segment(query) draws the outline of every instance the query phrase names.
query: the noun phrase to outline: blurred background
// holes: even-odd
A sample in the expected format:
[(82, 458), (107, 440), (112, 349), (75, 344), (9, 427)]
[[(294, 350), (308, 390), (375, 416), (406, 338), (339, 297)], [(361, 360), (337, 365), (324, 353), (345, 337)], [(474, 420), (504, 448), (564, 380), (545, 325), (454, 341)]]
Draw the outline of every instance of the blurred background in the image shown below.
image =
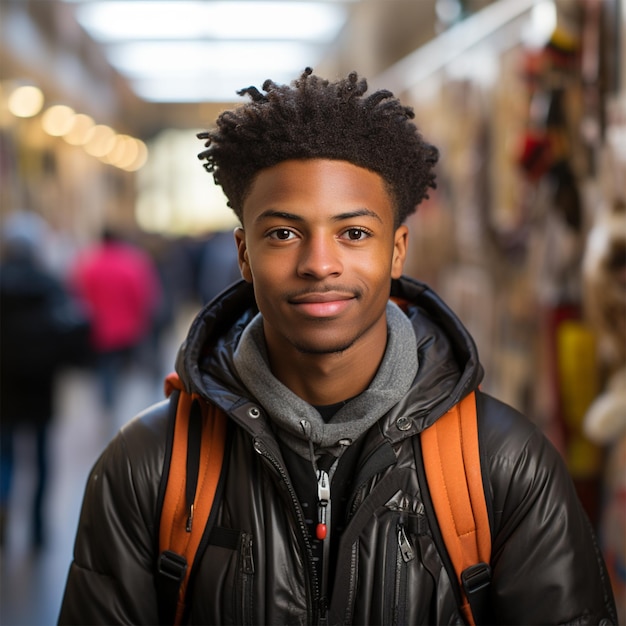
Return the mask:
[[(219, 112), (238, 104), (237, 89), (265, 81), (290, 82), (307, 66), (333, 80), (355, 70), (368, 79), (371, 89), (388, 88), (415, 110), (418, 127), (441, 150), (437, 189), (410, 220), (411, 242), (406, 273), (431, 284), (460, 316), (476, 339), (486, 374), (483, 388), (529, 415), (561, 451), (601, 541), (625, 624), (626, 537), (626, 113), (625, 14), (617, 0), (4, 0), (0, 3), (0, 172), (1, 486), (0, 624), (48, 625), (56, 622), (88, 471), (116, 430), (144, 407), (162, 399), (162, 383), (195, 312), (237, 275), (232, 237), (235, 222), (223, 196), (196, 156), (203, 146), (195, 134), (211, 126)], [(62, 330), (54, 343), (47, 324)], [(46, 355), (40, 371), (31, 369)]]

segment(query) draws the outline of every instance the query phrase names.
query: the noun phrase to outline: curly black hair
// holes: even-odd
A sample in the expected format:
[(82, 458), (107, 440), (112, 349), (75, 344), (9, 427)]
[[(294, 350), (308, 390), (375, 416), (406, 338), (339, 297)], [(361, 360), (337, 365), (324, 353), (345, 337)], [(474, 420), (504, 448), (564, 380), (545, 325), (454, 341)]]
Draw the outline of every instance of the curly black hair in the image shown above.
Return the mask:
[(263, 84), (264, 95), (254, 87), (242, 88), (237, 94), (250, 96), (252, 100), (239, 107), (222, 113), (217, 119), (216, 129), (198, 134), (199, 138), (205, 140), (206, 149), (198, 155), (207, 171), (213, 174), (216, 183), (222, 187), (230, 205), (241, 222), (244, 201), (256, 174), (261, 170), (285, 161), (317, 158), (343, 160), (380, 174), (395, 201), (396, 226), (400, 225), (428, 195), (428, 188), (436, 188), (434, 167), (438, 159), (438, 150), (424, 140), (413, 122), (414, 109), (403, 105), (387, 90), (377, 91), (366, 97), (367, 81), (353, 72), (335, 83), (314, 75), (308, 67), (291, 85), (279, 85), (268, 79)]

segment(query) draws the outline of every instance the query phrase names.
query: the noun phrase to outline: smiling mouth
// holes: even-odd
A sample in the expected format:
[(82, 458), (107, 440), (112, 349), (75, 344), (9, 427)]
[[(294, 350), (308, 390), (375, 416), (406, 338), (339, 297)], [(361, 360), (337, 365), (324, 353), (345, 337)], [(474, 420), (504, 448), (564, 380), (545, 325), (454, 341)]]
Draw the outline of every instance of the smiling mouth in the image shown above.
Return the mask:
[(310, 317), (321, 318), (333, 317), (338, 315), (351, 305), (356, 296), (354, 294), (342, 292), (325, 292), (321, 293), (313, 293), (303, 294), (290, 299), (288, 302), (301, 312)]
[(351, 293), (331, 291), (327, 292), (317, 292), (302, 294), (289, 299), (290, 303), (295, 304), (308, 304), (325, 303), (348, 300), (353, 299), (355, 296)]

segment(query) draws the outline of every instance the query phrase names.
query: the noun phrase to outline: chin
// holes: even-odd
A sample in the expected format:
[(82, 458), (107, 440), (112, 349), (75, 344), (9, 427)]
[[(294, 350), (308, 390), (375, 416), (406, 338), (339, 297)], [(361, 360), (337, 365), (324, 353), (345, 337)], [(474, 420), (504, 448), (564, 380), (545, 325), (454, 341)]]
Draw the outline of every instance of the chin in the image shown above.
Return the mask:
[(340, 340), (310, 341), (310, 342), (294, 340), (292, 344), (297, 351), (303, 354), (314, 355), (318, 355), (339, 354), (345, 352), (353, 346), (356, 340), (354, 338), (347, 340)]

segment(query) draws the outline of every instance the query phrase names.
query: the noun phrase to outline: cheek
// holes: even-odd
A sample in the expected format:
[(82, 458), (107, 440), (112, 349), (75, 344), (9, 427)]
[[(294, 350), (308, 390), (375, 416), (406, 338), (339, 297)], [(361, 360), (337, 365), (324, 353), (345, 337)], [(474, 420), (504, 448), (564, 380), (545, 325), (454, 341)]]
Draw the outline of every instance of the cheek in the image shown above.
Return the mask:
[(377, 282), (381, 284), (386, 284), (393, 278), (398, 278), (401, 274), (403, 263), (395, 248), (391, 250), (385, 246), (385, 248), (380, 250), (378, 254), (372, 256), (366, 261), (362, 261), (360, 265), (361, 271), (367, 274), (372, 283)]
[(381, 298), (385, 300), (388, 298), (392, 274), (390, 265), (390, 261), (387, 257), (384, 262), (382, 260), (359, 264), (357, 271), (354, 275), (362, 284), (365, 291), (370, 292), (371, 296), (376, 299)]
[(256, 284), (258, 288), (265, 290), (271, 290), (273, 286), (279, 285), (281, 281), (281, 277), (285, 272), (287, 265), (287, 261), (275, 262), (269, 255), (265, 254), (255, 255), (253, 251), (251, 254), (245, 256), (244, 262), (242, 268), (242, 272), (245, 272), (246, 279)]

